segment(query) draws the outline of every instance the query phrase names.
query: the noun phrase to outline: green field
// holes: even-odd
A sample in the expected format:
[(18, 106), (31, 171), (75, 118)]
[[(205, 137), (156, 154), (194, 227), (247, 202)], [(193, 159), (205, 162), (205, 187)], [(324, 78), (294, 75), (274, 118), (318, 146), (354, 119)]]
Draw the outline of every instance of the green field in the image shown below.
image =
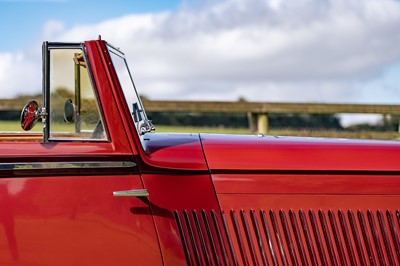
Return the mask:
[[(282, 136), (294, 136), (317, 137), (340, 138), (370, 139), (377, 139), (398, 140), (400, 136), (398, 132), (358, 132), (336, 131), (303, 130), (285, 129), (279, 130), (271, 130), (267, 135)], [(195, 127), (173, 126), (156, 126), (156, 132), (166, 132), (189, 133), (208, 133), (231, 134), (252, 134), (248, 128), (237, 128), (215, 127)], [(19, 121), (0, 121), (0, 132), (9, 132), (22, 131)], [(42, 132), (42, 123), (39, 121), (31, 132)], [(65, 131), (71, 131), (71, 126), (66, 126)], [(64, 130), (59, 128), (58, 128), (58, 130)]]
[[(20, 121), (0, 121), (0, 132), (19, 131), (23, 131), (20, 124)], [(32, 131), (34, 132), (38, 132), (42, 131), (42, 127), (40, 122), (39, 121)]]
[[(21, 126), (19, 121), (0, 121), (0, 132), (22, 132), (23, 130)], [(70, 132), (74, 129), (72, 124), (66, 124), (64, 125), (57, 125), (57, 130), (61, 131)], [(43, 127), (41, 122), (37, 122), (36, 126), (29, 132), (41, 132), (43, 131)]]

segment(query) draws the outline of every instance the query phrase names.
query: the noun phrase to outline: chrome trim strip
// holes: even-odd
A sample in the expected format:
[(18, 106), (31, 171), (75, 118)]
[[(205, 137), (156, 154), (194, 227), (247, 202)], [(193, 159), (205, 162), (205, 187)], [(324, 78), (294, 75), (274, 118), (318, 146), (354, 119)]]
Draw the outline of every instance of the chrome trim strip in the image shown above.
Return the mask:
[(134, 189), (134, 190), (116, 191), (113, 192), (113, 196), (116, 197), (148, 197), (149, 195), (148, 191), (145, 189)]
[(82, 162), (38, 162), (16, 163), (0, 163), (0, 170), (39, 170), (62, 169), (66, 169), (89, 168), (131, 168), (136, 166), (136, 163), (129, 161), (84, 161)]

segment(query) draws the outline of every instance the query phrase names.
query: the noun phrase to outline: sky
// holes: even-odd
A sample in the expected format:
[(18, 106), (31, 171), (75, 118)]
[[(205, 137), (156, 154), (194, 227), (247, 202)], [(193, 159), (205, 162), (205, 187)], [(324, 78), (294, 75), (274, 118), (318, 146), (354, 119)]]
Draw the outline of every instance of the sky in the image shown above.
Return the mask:
[(96, 39), (100, 33), (104, 39), (125, 51), (139, 93), (151, 99), (198, 100), (235, 100), (242, 98), (254, 101), (400, 104), (400, 0), (301, 0), (293, 1), (271, 0), (186, 0), (151, 1), (55, 0), (0, 0), (0, 36), (0, 98), (10, 98), (22, 94), (39, 93), (41, 89), (41, 41), (80, 41)]

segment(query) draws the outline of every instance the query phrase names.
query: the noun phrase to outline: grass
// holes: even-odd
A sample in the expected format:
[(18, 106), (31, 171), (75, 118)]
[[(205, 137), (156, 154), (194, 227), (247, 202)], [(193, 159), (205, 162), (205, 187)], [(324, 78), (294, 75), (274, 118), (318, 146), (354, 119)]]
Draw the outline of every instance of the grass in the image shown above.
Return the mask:
[[(0, 132), (8, 132), (23, 131), (22, 127), (21, 129), (20, 121), (0, 121)], [(42, 126), (40, 122), (38, 122), (35, 127), (30, 131), (35, 132), (41, 132), (42, 130)]]
[[(1, 121), (0, 119), (0, 132), (25, 132), (22, 128), (19, 121)], [(60, 131), (68, 132), (72, 132), (74, 128), (72, 124), (69, 125), (67, 124), (63, 125), (57, 125), (57, 130)], [(28, 132), (42, 132), (43, 130), (43, 126), (41, 122), (37, 122), (37, 123), (33, 129)]]
[[(308, 130), (280, 129), (282, 130), (270, 130), (267, 135), (286, 136), (296, 136), (317, 137), (340, 138), (369, 139), (377, 139), (400, 140), (400, 134), (397, 132), (350, 132), (344, 131)], [(209, 133), (232, 134), (252, 134), (248, 128), (237, 128), (215, 127), (195, 127), (173, 126), (156, 126), (156, 132), (198, 133)], [(0, 132), (23, 132), (19, 121), (0, 121)], [(31, 132), (42, 132), (42, 123), (38, 122)], [(71, 127), (67, 125), (65, 128), (57, 128), (61, 131), (71, 131)]]

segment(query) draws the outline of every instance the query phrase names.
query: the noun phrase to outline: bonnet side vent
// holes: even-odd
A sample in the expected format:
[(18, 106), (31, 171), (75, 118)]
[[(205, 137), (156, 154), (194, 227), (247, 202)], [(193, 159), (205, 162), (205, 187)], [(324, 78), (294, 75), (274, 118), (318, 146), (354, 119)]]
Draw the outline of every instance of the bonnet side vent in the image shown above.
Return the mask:
[(344, 210), (283, 210), (235, 210), (231, 209), (228, 213), (202, 210), (182, 211), (175, 211), (174, 216), (179, 232), (188, 265), (336, 265), (400, 265), (400, 241), (399, 237), (400, 217), (400, 210)]

